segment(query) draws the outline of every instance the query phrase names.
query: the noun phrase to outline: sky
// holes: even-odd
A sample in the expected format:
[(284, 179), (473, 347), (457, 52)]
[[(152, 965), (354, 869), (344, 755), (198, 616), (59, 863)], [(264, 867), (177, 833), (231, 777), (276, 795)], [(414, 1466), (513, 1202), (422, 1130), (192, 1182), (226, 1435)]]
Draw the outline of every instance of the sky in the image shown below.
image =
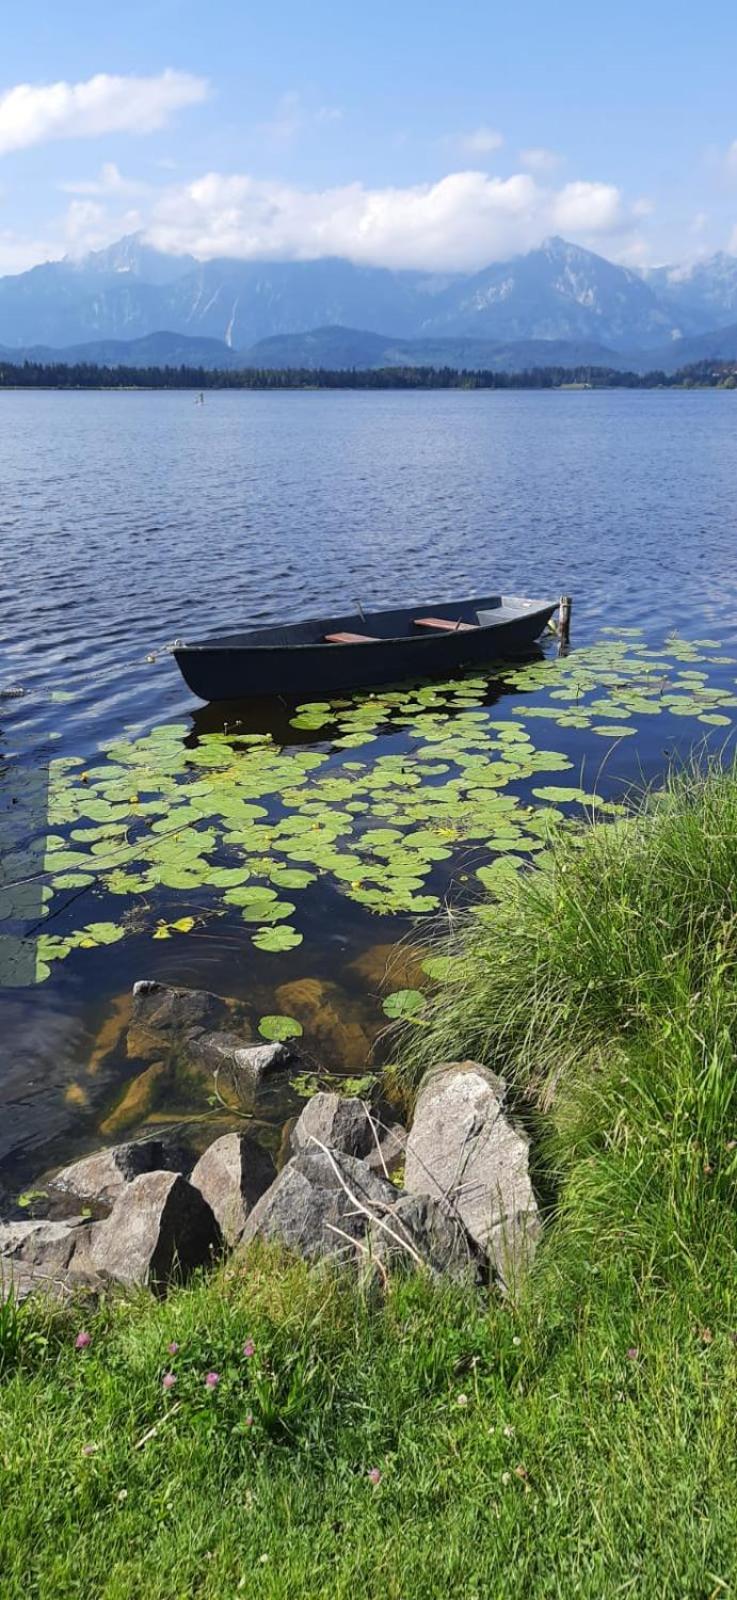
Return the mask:
[(736, 0), (619, 0), (615, 6), (580, 0), (453, 0), (374, 0), (363, 6), (313, 0), (127, 0), (124, 7), (87, 0), (0, 0), (0, 273), (18, 272), (45, 260), (84, 254), (138, 230), (157, 248), (205, 257), (304, 259), (341, 254), (363, 265), (438, 271), (475, 270), (560, 235), (633, 266), (688, 261), (724, 248), (737, 254), (737, 97), (734, 92), (737, 16)]

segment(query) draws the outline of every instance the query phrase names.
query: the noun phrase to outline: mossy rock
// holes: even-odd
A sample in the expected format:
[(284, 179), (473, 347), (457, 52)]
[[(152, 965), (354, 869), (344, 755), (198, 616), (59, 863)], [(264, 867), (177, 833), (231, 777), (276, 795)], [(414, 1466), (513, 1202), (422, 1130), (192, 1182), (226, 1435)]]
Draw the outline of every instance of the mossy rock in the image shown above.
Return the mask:
[(279, 1011), (301, 1022), (309, 1042), (327, 1066), (356, 1069), (365, 1066), (372, 1046), (364, 1007), (333, 982), (316, 978), (303, 978), (280, 986), (276, 991), (276, 1001)]
[(157, 1060), (130, 1081), (116, 1107), (101, 1123), (99, 1131), (105, 1138), (114, 1137), (126, 1130), (143, 1122), (153, 1108), (170, 1072), (168, 1064)]
[(382, 992), (387, 988), (413, 988), (422, 986), (422, 963), (429, 951), (420, 947), (380, 941), (362, 952), (346, 967), (346, 972), (359, 980), (361, 984), (375, 994)]

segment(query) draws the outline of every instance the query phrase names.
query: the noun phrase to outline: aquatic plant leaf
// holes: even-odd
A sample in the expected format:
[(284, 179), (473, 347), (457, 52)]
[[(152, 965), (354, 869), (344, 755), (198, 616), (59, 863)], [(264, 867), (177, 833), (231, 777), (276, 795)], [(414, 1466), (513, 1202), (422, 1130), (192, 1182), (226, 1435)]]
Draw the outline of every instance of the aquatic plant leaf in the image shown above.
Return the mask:
[(579, 787), (554, 786), (550, 785), (533, 789), (533, 794), (536, 798), (561, 803), (569, 803), (576, 802), (580, 804), (591, 804), (595, 806), (599, 803), (597, 796), (588, 793)]
[(70, 872), (54, 876), (53, 885), (56, 890), (62, 890), (77, 889), (92, 886), (96, 881), (94, 875), (82, 872)]
[(204, 881), (204, 874), (189, 870), (163, 867), (161, 871), (159, 880), (162, 886), (175, 890), (188, 890), (201, 888)]
[(290, 726), (296, 729), (303, 730), (318, 730), (328, 725), (332, 718), (321, 713), (312, 713), (304, 712), (295, 716), (290, 719)]
[(272, 870), (270, 876), (271, 882), (282, 888), (295, 890), (304, 888), (317, 880), (317, 874), (306, 869), (283, 867), (277, 867)]
[(513, 877), (525, 864), (521, 857), (511, 854), (496, 857), (489, 865), (480, 867), (476, 871), (476, 876), (487, 889), (495, 890), (498, 886)]
[(288, 919), (296, 909), (292, 902), (259, 901), (243, 907), (241, 914), (244, 921), (267, 924)]
[(252, 937), (252, 942), (257, 948), (274, 953), (279, 953), (297, 947), (302, 943), (303, 935), (292, 927), (283, 924), (279, 927), (262, 927)]
[(84, 931), (84, 937), (81, 943), (86, 946), (89, 940), (96, 945), (108, 945), (117, 942), (124, 937), (125, 930), (117, 924), (102, 921), (86, 924)]
[(296, 1019), (286, 1015), (271, 1014), (261, 1017), (258, 1026), (258, 1030), (262, 1037), (271, 1042), (285, 1042), (293, 1038), (301, 1037), (303, 1033), (302, 1024)]
[(426, 958), (422, 963), (422, 971), (435, 982), (449, 982), (462, 977), (463, 965), (462, 959), (458, 957), (438, 955)]
[(222, 888), (228, 889), (235, 886), (246, 884), (252, 874), (246, 866), (230, 868), (207, 868), (206, 881), (209, 887)]
[(243, 906), (253, 903), (275, 902), (278, 898), (276, 891), (266, 886), (250, 884), (242, 887), (237, 886), (227, 890), (223, 897), (224, 903), (239, 906)]
[(421, 991), (414, 989), (402, 989), (388, 995), (383, 1002), (383, 1008), (385, 1015), (391, 1019), (409, 1018), (416, 1017), (423, 1009), (425, 1005), (425, 997)]

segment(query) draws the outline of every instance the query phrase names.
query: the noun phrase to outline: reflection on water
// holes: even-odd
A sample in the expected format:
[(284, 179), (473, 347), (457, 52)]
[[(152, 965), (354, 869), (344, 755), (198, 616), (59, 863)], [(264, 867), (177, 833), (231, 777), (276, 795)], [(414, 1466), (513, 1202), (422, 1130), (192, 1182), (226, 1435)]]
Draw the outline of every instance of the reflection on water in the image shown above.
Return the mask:
[[(731, 733), (735, 688), (734, 635), (718, 585), (736, 585), (729, 565), (735, 449), (730, 396), (630, 396), (559, 397), (363, 396), (224, 397), (197, 435), (177, 396), (95, 397), (0, 396), (0, 408), (22, 407), (27, 432), (0, 431), (0, 464), (10, 491), (0, 512), (4, 550), (15, 551), (18, 589), (3, 605), (0, 685), (23, 684), (25, 696), (0, 700), (1, 947), (0, 1160), (4, 1185), (14, 1193), (43, 1169), (99, 1142), (186, 1117), (201, 1140), (235, 1114), (214, 1098), (211, 1077), (173, 1059), (156, 1063), (129, 1048), (129, 990), (139, 977), (208, 988), (243, 1002), (254, 1037), (264, 1016), (289, 1016), (303, 1027), (302, 1045), (322, 1072), (361, 1076), (381, 1059), (382, 991), (394, 944), (449, 900), (469, 904), (504, 871), (543, 854), (550, 815), (573, 815), (593, 789), (610, 804), (702, 737), (717, 749)], [(194, 708), (162, 644), (167, 638), (307, 611), (344, 603), (358, 588), (366, 603), (498, 586), (575, 591), (574, 650), (566, 662), (534, 658), (526, 669), (298, 709), (278, 704)], [(264, 1140), (276, 1148), (282, 1123), (319, 1080), (310, 1061), (293, 1082), (278, 1081), (250, 1108)], [(414, 987), (422, 977), (394, 967), (388, 988)], [(663, 642), (675, 622), (701, 645)], [(645, 621), (645, 640), (625, 631)]]

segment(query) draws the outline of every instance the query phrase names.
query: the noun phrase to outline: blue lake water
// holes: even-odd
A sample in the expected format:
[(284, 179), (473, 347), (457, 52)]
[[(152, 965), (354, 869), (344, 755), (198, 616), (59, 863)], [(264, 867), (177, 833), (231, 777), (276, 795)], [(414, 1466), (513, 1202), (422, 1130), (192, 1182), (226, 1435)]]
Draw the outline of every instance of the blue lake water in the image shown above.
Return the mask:
[[(636, 629), (665, 686), (657, 715), (635, 716), (621, 741), (583, 726), (525, 722), (537, 746), (565, 753), (574, 770), (547, 782), (590, 785), (603, 766), (602, 790), (653, 777), (697, 740), (722, 745), (735, 715), (726, 705), (715, 721), (679, 713), (671, 674), (698, 675), (725, 696), (734, 688), (737, 635), (736, 516), (737, 402), (730, 392), (453, 393), (208, 393), (203, 407), (188, 393), (1, 393), (0, 400), (0, 837), (6, 884), (18, 882), (22, 849), (55, 829), (44, 811), (67, 756), (100, 772), (100, 751), (172, 724), (188, 750), (232, 728), (232, 716), (196, 706), (166, 649), (173, 640), (254, 623), (367, 606), (501, 591), (574, 596), (573, 660), (619, 628)], [(139, 975), (202, 984), (253, 1002), (254, 1016), (285, 1009), (277, 990), (307, 980), (305, 1039), (332, 1070), (360, 1071), (362, 1048), (381, 1018), (376, 947), (388, 946), (431, 913), (360, 902), (347, 879), (319, 866), (289, 920), (302, 942), (283, 951), (255, 948), (240, 910), (160, 883), (135, 900), (124, 937), (107, 946), (75, 948), (32, 985), (7, 966), (0, 1001), (0, 1171), (12, 1192), (47, 1164), (96, 1143), (140, 1066), (123, 1049), (124, 995)], [(401, 755), (409, 778), (430, 788), (451, 781), (428, 761), (420, 708), (393, 703), (363, 749), (348, 707), (322, 729), (295, 729), (283, 713), (241, 716), (240, 731), (271, 731), (278, 750), (319, 755), (312, 782), (346, 782), (345, 764), (354, 753), (365, 770), (388, 755)], [(444, 701), (440, 711), (457, 730), (515, 718), (521, 692), (497, 680)], [(113, 916), (103, 878), (48, 903), (49, 929), (67, 937)], [(428, 865), (419, 895), (462, 895), (481, 858), (462, 825), (445, 857)], [(141, 1125), (200, 1109), (178, 1085), (160, 1097)], [(684, 640), (710, 639), (697, 663), (660, 655), (674, 629)], [(316, 1020), (319, 1002), (349, 1018), (351, 1038)], [(214, 844), (222, 871), (239, 855), (232, 830)], [(275, 788), (264, 802), (278, 844), (283, 803)], [(154, 931), (192, 916), (191, 933), (154, 939)], [(291, 1101), (259, 1111), (274, 1135)], [(385, 821), (407, 830), (409, 814), (391, 799)], [(542, 690), (557, 693), (553, 645), (546, 645), (551, 673)], [(377, 794), (373, 788), (364, 809), (376, 827)], [(605, 729), (623, 712), (615, 706), (598, 719)]]

